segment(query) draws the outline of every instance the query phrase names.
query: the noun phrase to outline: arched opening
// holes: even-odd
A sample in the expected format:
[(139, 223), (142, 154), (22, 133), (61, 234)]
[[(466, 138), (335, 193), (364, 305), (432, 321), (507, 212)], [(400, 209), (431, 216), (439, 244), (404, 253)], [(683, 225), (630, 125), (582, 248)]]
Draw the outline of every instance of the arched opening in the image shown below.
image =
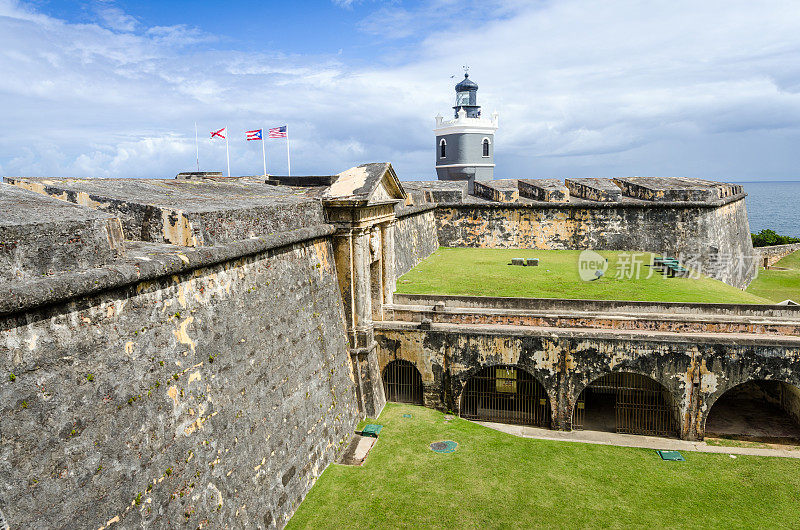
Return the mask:
[(482, 140), (482, 156), (485, 157), (489, 157), (490, 155), (490, 141), (487, 137)]
[(387, 401), (417, 404), (423, 405), (423, 391), (421, 374), (414, 364), (405, 360), (395, 360), (387, 364), (383, 371), (383, 383)]
[(465, 418), (476, 420), (550, 427), (550, 406), (548, 397), (543, 386), (528, 372), (513, 365), (500, 365), (484, 368), (468, 380), (462, 393), (460, 405), (460, 415)]
[(764, 380), (754, 380), (736, 386), (725, 392), (714, 402), (707, 416), (704, 436), (775, 443), (800, 444), (800, 388), (783, 382)]
[(581, 429), (632, 434), (663, 436), (678, 436), (678, 414), (671, 395), (665, 387), (649, 377), (629, 372), (615, 372), (598, 378), (583, 389), (573, 409), (572, 424), (573, 429)]
[(441, 139), (439, 144), (440, 150), (440, 158), (446, 158), (446, 141), (445, 139)]

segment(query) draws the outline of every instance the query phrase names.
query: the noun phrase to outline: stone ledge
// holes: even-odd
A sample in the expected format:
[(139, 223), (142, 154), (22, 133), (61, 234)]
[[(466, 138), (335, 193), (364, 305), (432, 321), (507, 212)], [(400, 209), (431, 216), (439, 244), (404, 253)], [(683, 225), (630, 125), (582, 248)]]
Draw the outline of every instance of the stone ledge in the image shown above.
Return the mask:
[(613, 330), (593, 328), (588, 329), (498, 325), (432, 323), (430, 329), (421, 330), (417, 322), (387, 321), (375, 321), (374, 325), (376, 334), (382, 331), (393, 331), (500, 336), (504, 337), (515, 336), (524, 336), (541, 337), (553, 340), (564, 339), (578, 339), (620, 341), (646, 341), (693, 344), (728, 344), (737, 346), (750, 345), (784, 347), (800, 347), (800, 337), (786, 336), (770, 336), (742, 333), (694, 333), (690, 335), (672, 332), (628, 330)]
[(444, 302), (446, 307), (462, 309), (488, 309), (536, 311), (586, 311), (621, 314), (634, 312), (638, 315), (665, 313), (675, 315), (708, 315), (789, 318), (800, 318), (800, 306), (782, 306), (767, 304), (745, 304), (699, 303), (607, 300), (503, 297), (452, 295), (439, 295), (394, 293), (394, 300), (396, 305), (414, 305), (431, 307), (438, 302)]
[(323, 224), (256, 238), (241, 240), (218, 246), (191, 248), (160, 244), (128, 242), (129, 258), (105, 266), (28, 282), (6, 284), (1, 286), (4, 295), (0, 300), (0, 317), (84, 296), (217, 264), (291, 245), (332, 235), (336, 229), (331, 225)]
[(436, 203), (431, 203), (429, 204), (424, 204), (413, 206), (408, 206), (395, 209), (395, 215), (397, 219), (431, 211), (436, 209)]
[(713, 324), (767, 325), (781, 325), (800, 326), (800, 314), (786, 316), (697, 313), (674, 313), (603, 311), (556, 309), (546, 310), (483, 307), (433, 306), (394, 303), (383, 305), (387, 309), (397, 313), (417, 316), (413, 321), (395, 316), (395, 320), (420, 322), (425, 316), (434, 319), (439, 317), (460, 316), (526, 318), (524, 317), (559, 319), (586, 320), (601, 320), (625, 322), (662, 322)]

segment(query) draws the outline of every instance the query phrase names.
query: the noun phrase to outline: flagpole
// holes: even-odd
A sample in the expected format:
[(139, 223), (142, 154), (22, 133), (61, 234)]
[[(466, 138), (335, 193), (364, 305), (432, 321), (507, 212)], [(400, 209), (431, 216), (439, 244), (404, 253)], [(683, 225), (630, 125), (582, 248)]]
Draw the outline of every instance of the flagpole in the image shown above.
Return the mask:
[(289, 146), (289, 142), (288, 123), (286, 126), (286, 136), (287, 158), (287, 162), (288, 176), (290, 177), (291, 176), (290, 155)]
[(196, 158), (197, 170), (199, 173), (199, 151), (198, 138), (197, 125), (195, 121), (195, 133), (196, 153)]
[(231, 176), (230, 171), (229, 149), (228, 142), (229, 132), (226, 125), (225, 129), (226, 133), (225, 139), (226, 141), (226, 147), (227, 169), (227, 176), (229, 177)]
[(262, 151), (263, 164), (264, 172), (265, 179), (267, 175), (266, 170), (265, 146), (265, 139), (263, 139), (263, 126), (261, 131)]

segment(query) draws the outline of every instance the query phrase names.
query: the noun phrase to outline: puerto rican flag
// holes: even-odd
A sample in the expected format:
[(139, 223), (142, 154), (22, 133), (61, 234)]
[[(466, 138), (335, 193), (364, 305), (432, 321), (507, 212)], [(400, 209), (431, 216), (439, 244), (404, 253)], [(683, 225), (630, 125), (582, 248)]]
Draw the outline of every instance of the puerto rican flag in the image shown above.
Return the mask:
[(287, 125), (269, 129), (268, 138), (287, 138), (288, 136)]
[(262, 140), (262, 129), (260, 129), (256, 130), (246, 131), (246, 139), (247, 141), (256, 140)]

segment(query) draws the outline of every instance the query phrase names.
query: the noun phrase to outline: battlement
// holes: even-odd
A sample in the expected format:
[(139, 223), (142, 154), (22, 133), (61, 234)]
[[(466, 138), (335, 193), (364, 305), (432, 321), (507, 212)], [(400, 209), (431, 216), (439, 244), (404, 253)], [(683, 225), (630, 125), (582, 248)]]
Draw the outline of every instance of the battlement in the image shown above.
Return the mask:
[(473, 192), (469, 193), (467, 186), (458, 186), (455, 182), (431, 181), (403, 182), (409, 190), (415, 205), (427, 202), (452, 204), (456, 203), (471, 204), (516, 204), (533, 206), (546, 204), (588, 206), (641, 205), (693, 204), (715, 206), (732, 199), (743, 198), (745, 194), (742, 185), (685, 177), (616, 177), (618, 178), (515, 179), (475, 180)]

